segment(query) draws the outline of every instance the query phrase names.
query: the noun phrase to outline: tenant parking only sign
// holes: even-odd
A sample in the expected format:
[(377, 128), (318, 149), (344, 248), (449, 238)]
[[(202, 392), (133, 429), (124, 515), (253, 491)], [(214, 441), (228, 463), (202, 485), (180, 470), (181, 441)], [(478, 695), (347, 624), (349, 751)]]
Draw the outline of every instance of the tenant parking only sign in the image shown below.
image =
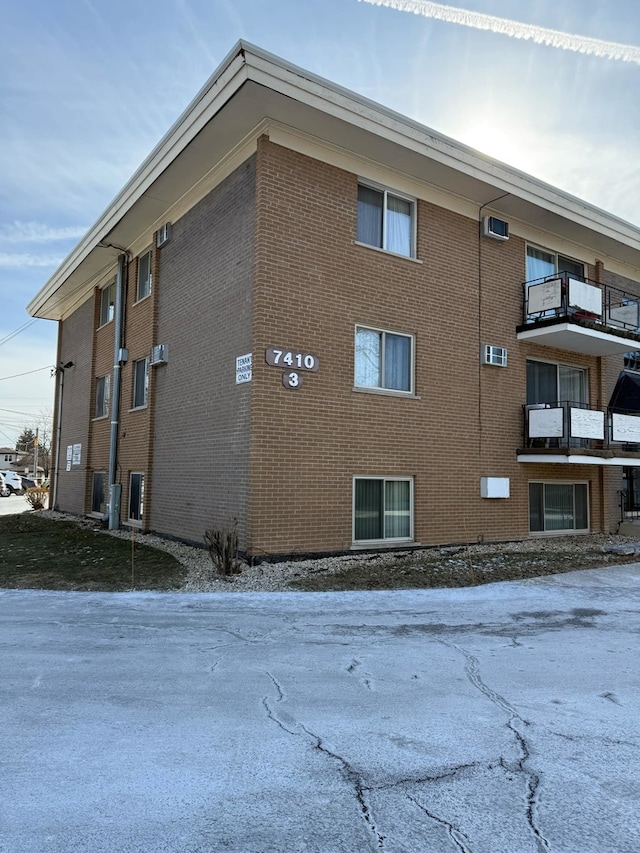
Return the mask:
[(252, 376), (252, 354), (250, 353), (236, 357), (236, 384), (251, 382)]

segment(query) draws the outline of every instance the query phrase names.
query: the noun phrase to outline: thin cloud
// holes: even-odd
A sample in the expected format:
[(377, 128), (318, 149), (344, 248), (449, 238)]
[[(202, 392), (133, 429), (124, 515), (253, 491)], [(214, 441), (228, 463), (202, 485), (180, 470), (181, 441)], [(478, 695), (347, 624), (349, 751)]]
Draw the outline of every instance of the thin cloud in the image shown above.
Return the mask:
[(446, 5), (425, 0), (358, 0), (373, 5), (382, 6), (476, 29), (485, 30), (519, 39), (531, 40), (536, 43), (607, 59), (618, 60), (640, 64), (640, 48), (567, 33)]
[(57, 267), (62, 261), (62, 256), (56, 255), (39, 255), (31, 253), (17, 253), (13, 254), (0, 252), (0, 268), (15, 268), (13, 269), (28, 267)]
[(67, 240), (79, 239), (86, 233), (86, 227), (73, 226), (53, 228), (42, 223), (32, 221), (28, 222), (14, 221), (0, 229), (0, 240), (11, 244), (24, 242), (35, 243), (46, 243)]

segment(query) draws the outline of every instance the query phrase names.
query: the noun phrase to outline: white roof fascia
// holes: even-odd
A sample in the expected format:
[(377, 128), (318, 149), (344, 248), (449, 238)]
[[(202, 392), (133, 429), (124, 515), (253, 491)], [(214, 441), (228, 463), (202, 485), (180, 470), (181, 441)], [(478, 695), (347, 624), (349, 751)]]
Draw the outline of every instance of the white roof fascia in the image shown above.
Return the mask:
[(239, 41), (197, 95), (87, 234), (63, 262), (26, 309), (34, 315), (40, 306), (52, 297), (55, 291), (133, 206), (158, 177), (247, 80), (254, 81), (290, 98), (415, 152), (488, 185), (488, 189), (509, 194), (640, 251), (640, 229), (635, 226), (554, 187), (478, 152), (417, 122), (283, 60), (247, 42)]
[(304, 89), (308, 97), (305, 102), (353, 124), (355, 117), (362, 128), (387, 138), (452, 168), (534, 204), (640, 250), (640, 229), (633, 225), (570, 194), (493, 159), (400, 114), (295, 66), (285, 64), (278, 58), (250, 45), (245, 45), (248, 51), (246, 55), (247, 64), (257, 70), (249, 75), (251, 79), (282, 92), (300, 100), (300, 90)]
[[(37, 295), (26, 308), (33, 315), (43, 303), (50, 299), (59, 286), (106, 236), (156, 179), (232, 96), (246, 80), (246, 72), (243, 58), (238, 49), (234, 49), (221, 66), (210, 79), (145, 160), (91, 229), (67, 257)], [(223, 67), (235, 53), (227, 69)]]

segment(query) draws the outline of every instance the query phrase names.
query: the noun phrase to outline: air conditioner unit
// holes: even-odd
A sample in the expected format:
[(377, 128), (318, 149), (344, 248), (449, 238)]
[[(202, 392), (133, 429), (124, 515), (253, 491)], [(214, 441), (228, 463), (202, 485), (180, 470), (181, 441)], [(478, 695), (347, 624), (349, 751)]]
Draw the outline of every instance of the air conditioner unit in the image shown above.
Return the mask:
[(483, 219), (483, 235), (498, 240), (509, 240), (509, 224), (505, 221), (492, 216), (485, 216)]
[(167, 222), (158, 229), (156, 236), (156, 245), (158, 248), (163, 246), (169, 241), (171, 234), (171, 223)]
[(150, 361), (152, 366), (156, 366), (167, 363), (168, 359), (168, 345), (160, 344), (152, 347)]
[(485, 345), (482, 349), (482, 363), (484, 364), (505, 367), (507, 366), (507, 349), (505, 348), (491, 345)]

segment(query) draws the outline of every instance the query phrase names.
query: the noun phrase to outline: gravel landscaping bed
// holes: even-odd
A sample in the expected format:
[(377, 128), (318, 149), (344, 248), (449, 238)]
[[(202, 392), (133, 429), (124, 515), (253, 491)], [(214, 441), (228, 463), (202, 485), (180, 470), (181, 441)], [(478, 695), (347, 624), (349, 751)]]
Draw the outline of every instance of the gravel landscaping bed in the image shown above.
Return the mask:
[[(483, 583), (530, 578), (550, 574), (640, 561), (640, 538), (599, 534), (530, 539), (518, 542), (437, 547), (408, 552), (361, 553), (311, 560), (293, 560), (249, 566), (243, 563), (241, 572), (229, 577), (218, 576), (206, 550), (156, 536), (137, 532), (132, 535), (135, 542), (165, 551), (173, 555), (188, 571), (181, 592), (234, 592), (298, 590), (319, 591), (361, 589), (396, 589), (469, 586)], [(101, 526), (90, 520), (46, 510), (45, 517), (75, 522), (94, 530), (102, 530)], [(103, 533), (129, 540), (133, 533), (127, 529)]]
[[(402, 588), (456, 587), (527, 578), (562, 572), (640, 561), (640, 537), (601, 535), (562, 536), (507, 543), (429, 548), (407, 553), (357, 554), (313, 560), (297, 560), (248, 566), (243, 564), (241, 572), (227, 578), (217, 574), (206, 550), (148, 534), (133, 533), (135, 542), (170, 552), (188, 571), (182, 592), (235, 592), (301, 590), (393, 589)], [(97, 529), (97, 525), (89, 519), (79, 519), (60, 513), (49, 511), (47, 517), (69, 520)], [(105, 531), (106, 534), (131, 540), (130, 530)]]

